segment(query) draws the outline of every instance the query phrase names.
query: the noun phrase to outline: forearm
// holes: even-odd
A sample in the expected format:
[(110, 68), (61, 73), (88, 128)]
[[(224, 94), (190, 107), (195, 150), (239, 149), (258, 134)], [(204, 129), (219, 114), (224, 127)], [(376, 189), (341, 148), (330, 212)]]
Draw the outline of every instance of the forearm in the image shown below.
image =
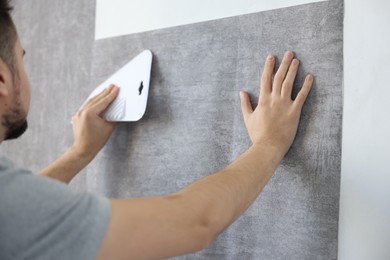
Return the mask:
[(70, 147), (64, 154), (51, 164), (39, 172), (38, 175), (49, 177), (63, 182), (68, 183), (72, 180), (74, 176), (78, 174), (93, 158), (93, 156), (78, 153), (76, 150)]
[(204, 222), (210, 226), (214, 235), (218, 235), (222, 231), (242, 214), (252, 203), (258, 196), (273, 174), (283, 157), (285, 153), (271, 146), (259, 145), (255, 145), (250, 148), (236, 160), (228, 166), (220, 171), (210, 176), (204, 178), (190, 185), (179, 192), (186, 201), (192, 205), (196, 211), (201, 211), (200, 216), (205, 216)]
[(92, 160), (105, 144), (115, 128), (115, 123), (104, 120), (101, 115), (113, 101), (119, 93), (119, 89), (113, 85), (111, 85), (99, 94), (88, 100), (83, 106), (72, 118), (72, 123), (74, 134), (74, 143), (63, 155), (54, 162), (40, 172), (39, 175), (49, 177), (68, 183)]

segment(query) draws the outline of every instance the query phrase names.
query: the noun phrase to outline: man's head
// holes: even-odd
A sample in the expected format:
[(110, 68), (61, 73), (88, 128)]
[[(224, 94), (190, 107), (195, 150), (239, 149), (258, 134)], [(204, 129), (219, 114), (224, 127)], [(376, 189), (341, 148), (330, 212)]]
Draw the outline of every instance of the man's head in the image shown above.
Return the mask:
[(11, 17), (10, 13), (12, 9), (10, 5), (10, 0), (0, 0), (0, 142), (9, 139), (14, 139), (22, 135), (27, 128), (27, 121), (26, 119), (29, 108), (30, 98), (30, 89), (29, 84), (23, 63), (23, 57), (25, 53), (22, 47), (14, 24)]

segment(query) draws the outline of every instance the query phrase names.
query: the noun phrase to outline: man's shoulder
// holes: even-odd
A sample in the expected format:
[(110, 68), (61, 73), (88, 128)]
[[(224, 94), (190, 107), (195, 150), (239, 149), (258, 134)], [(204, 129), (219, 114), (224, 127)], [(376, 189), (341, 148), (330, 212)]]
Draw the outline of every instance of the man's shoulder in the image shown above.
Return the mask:
[(14, 165), (11, 160), (10, 160), (4, 156), (2, 155), (0, 155), (0, 170), (1, 172), (13, 167), (14, 167)]
[(35, 259), (38, 255), (43, 259), (53, 259), (66, 252), (62, 259), (91, 259), (95, 258), (99, 247), (103, 239), (109, 220), (111, 204), (109, 200), (91, 194), (76, 192), (62, 182), (43, 176), (37, 176), (30, 171), (15, 167), (9, 159), (0, 156), (0, 259)]
[(11, 160), (4, 156), (0, 155), (0, 187), (5, 185), (8, 179), (9, 182), (12, 179), (16, 179), (21, 176), (27, 176), (32, 175), (32, 172), (28, 170), (18, 167), (16, 167), (14, 163)]
[(35, 208), (42, 206), (49, 207), (61, 201), (73, 199), (77, 197), (76, 192), (71, 189), (65, 184), (47, 177), (38, 176), (30, 171), (17, 166), (9, 159), (3, 156), (0, 156), (0, 203), (3, 207), (8, 206), (8, 210), (11, 210), (19, 208), (28, 208), (32, 206)]

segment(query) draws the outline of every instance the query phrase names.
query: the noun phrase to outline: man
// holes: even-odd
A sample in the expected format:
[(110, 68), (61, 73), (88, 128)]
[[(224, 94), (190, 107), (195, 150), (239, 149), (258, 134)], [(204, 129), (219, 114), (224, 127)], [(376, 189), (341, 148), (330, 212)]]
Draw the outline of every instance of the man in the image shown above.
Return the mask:
[[(253, 144), (250, 148), (226, 168), (195, 182), (175, 193), (166, 196), (131, 199), (106, 199), (91, 194), (73, 192), (66, 184), (91, 161), (105, 144), (115, 128), (115, 124), (107, 122), (100, 117), (102, 113), (116, 97), (119, 91), (117, 87), (111, 86), (85, 104), (72, 120), (74, 136), (74, 143), (60, 158), (39, 173), (43, 177), (35, 175), (28, 171), (16, 168), (5, 158), (0, 158), (0, 259), (160, 259), (198, 251), (208, 246), (222, 231), (239, 217), (259, 195), (293, 142), (298, 126), (301, 110), (312, 85), (313, 77), (309, 74), (305, 79), (303, 86), (295, 100), (290, 98), (299, 63), (291, 51), (287, 51), (274, 77), (275, 56), (269, 55), (266, 60), (261, 82), (259, 105), (253, 111), (247, 92), (240, 93), (244, 121)], [(23, 63), (24, 51), (9, 13), (11, 9), (8, 0), (0, 0), (0, 141), (16, 138), (27, 129), (26, 117), (29, 109), (30, 97), (30, 87)]]

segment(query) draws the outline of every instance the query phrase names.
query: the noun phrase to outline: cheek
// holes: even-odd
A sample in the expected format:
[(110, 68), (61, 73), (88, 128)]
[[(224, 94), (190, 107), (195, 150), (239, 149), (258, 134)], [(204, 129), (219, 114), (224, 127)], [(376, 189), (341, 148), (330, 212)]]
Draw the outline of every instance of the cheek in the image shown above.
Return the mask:
[(23, 106), (27, 114), (30, 106), (31, 94), (30, 84), (26, 74), (24, 72), (23, 74), (22, 79), (23, 97), (22, 95), (23, 101)]
[(29, 110), (31, 98), (31, 91), (29, 82), (27, 82), (27, 89), (26, 93), (27, 92), (26, 103), (27, 107), (26, 105), (27, 112)]

